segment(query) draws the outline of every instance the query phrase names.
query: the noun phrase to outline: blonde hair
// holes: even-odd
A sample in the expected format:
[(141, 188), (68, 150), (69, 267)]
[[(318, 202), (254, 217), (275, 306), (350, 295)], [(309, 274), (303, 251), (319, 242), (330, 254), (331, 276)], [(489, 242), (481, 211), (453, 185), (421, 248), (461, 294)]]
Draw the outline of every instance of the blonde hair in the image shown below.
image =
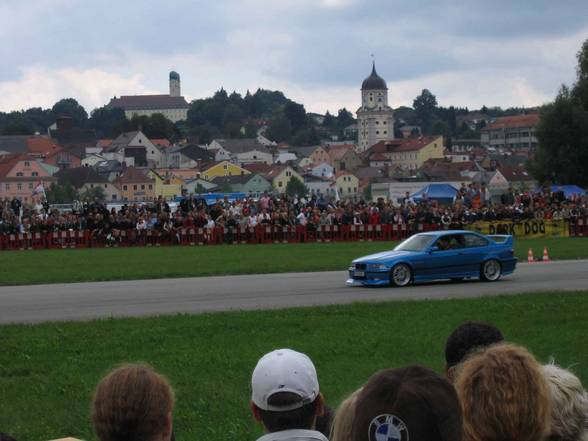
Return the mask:
[(540, 441), (547, 435), (549, 427), (550, 405), (548, 386), (541, 372), (541, 367), (532, 355), (524, 348), (511, 344), (497, 344), (478, 354), (474, 355), (463, 363), (455, 384), (462, 406), (464, 421), (464, 441)]
[(588, 440), (588, 433), (585, 426), (586, 419), (588, 415), (588, 398), (584, 389), (579, 379), (571, 372), (552, 363), (542, 366), (542, 372), (548, 384), (551, 400), (551, 427), (550, 440), (572, 441)]
[(168, 414), (174, 409), (174, 393), (167, 379), (158, 373), (148, 365), (140, 364), (127, 364), (113, 370), (102, 379), (97, 386), (92, 404), (92, 420), (95, 431), (101, 441), (150, 441), (163, 432), (167, 423)]
[(331, 426), (331, 430), (330, 441), (350, 441), (354, 422), (355, 410), (355, 405), (358, 397), (363, 388), (359, 388), (342, 401), (337, 410)]

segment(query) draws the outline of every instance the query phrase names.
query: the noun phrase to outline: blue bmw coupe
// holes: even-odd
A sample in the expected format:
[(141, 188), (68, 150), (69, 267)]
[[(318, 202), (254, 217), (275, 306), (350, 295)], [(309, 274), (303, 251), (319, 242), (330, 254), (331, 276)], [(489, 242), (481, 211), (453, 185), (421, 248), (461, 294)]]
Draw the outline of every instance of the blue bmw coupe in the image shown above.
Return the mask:
[(513, 237), (509, 235), (500, 235), (486, 236), (472, 231), (450, 230), (415, 234), (402, 242), (392, 250), (355, 259), (349, 269), (349, 278), (346, 285), (355, 286), (374, 286), (389, 285), (402, 287), (416, 282), (446, 279), (458, 281), (468, 278), (479, 278), (485, 281), (496, 281), (503, 275), (514, 273), (517, 261), (514, 256)]

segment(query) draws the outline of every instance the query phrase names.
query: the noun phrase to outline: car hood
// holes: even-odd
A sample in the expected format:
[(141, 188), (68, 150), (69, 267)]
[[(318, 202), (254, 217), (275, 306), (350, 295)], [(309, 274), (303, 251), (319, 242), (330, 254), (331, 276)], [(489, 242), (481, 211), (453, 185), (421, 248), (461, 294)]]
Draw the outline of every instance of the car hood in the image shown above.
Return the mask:
[(353, 263), (362, 263), (375, 262), (386, 261), (395, 258), (409, 255), (415, 253), (411, 251), (396, 251), (392, 250), (361, 257), (357, 259), (353, 260)]

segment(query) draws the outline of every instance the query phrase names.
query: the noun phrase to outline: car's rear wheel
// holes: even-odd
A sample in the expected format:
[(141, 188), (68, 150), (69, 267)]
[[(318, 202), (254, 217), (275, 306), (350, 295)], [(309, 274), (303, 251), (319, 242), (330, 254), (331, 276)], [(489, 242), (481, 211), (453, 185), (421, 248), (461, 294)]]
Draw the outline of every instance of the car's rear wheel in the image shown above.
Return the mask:
[(402, 287), (407, 285), (411, 283), (412, 277), (412, 271), (410, 267), (406, 264), (401, 263), (394, 266), (390, 273), (390, 282), (392, 286)]
[(485, 281), (497, 281), (501, 276), (501, 265), (499, 261), (495, 259), (486, 260), (482, 265), (480, 272), (480, 278)]

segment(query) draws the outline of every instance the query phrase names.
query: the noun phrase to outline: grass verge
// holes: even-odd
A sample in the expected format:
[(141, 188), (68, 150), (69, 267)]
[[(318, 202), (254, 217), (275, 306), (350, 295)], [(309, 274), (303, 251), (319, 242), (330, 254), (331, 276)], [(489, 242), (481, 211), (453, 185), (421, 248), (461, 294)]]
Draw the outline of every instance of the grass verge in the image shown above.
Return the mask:
[[(199, 247), (123, 248), (97, 249), (51, 250), (0, 253), (0, 285), (35, 284), (144, 279), (174, 277), (189, 277), (221, 275), (267, 273), (345, 270), (353, 258), (367, 254), (391, 249), (396, 243), (384, 242), (340, 243), (284, 244), (262, 245), (235, 245)], [(548, 247), (551, 259), (569, 259), (588, 258), (588, 238), (521, 239), (515, 242), (515, 252), (519, 259), (526, 261), (528, 248), (532, 248), (536, 256), (542, 256), (544, 246)]]
[(547, 293), (479, 299), (362, 304), (269, 311), (219, 313), (193, 316), (182, 315), (142, 319), (122, 319), (75, 323), (54, 323), (39, 325), (9, 325), (0, 327), (0, 428), (22, 440), (37, 441), (71, 435), (90, 440), (94, 440), (89, 419), (89, 405), (93, 388), (104, 373), (115, 364), (141, 360), (149, 363), (169, 377), (177, 392), (175, 424), (178, 439), (204, 439), (212, 441), (231, 439), (254, 439), (259, 433), (248, 412), (250, 374), (258, 358), (266, 352), (279, 347), (291, 347), (309, 354), (316, 364), (323, 393), (331, 406), (336, 406), (342, 398), (359, 386), (377, 369), (420, 363), (442, 372), (444, 340), (458, 324), (467, 319), (485, 320), (497, 325), (508, 339), (528, 347), (542, 363), (553, 357), (561, 365), (572, 368), (586, 384), (588, 380), (588, 348), (583, 344), (588, 331), (586, 291), (574, 293)]

